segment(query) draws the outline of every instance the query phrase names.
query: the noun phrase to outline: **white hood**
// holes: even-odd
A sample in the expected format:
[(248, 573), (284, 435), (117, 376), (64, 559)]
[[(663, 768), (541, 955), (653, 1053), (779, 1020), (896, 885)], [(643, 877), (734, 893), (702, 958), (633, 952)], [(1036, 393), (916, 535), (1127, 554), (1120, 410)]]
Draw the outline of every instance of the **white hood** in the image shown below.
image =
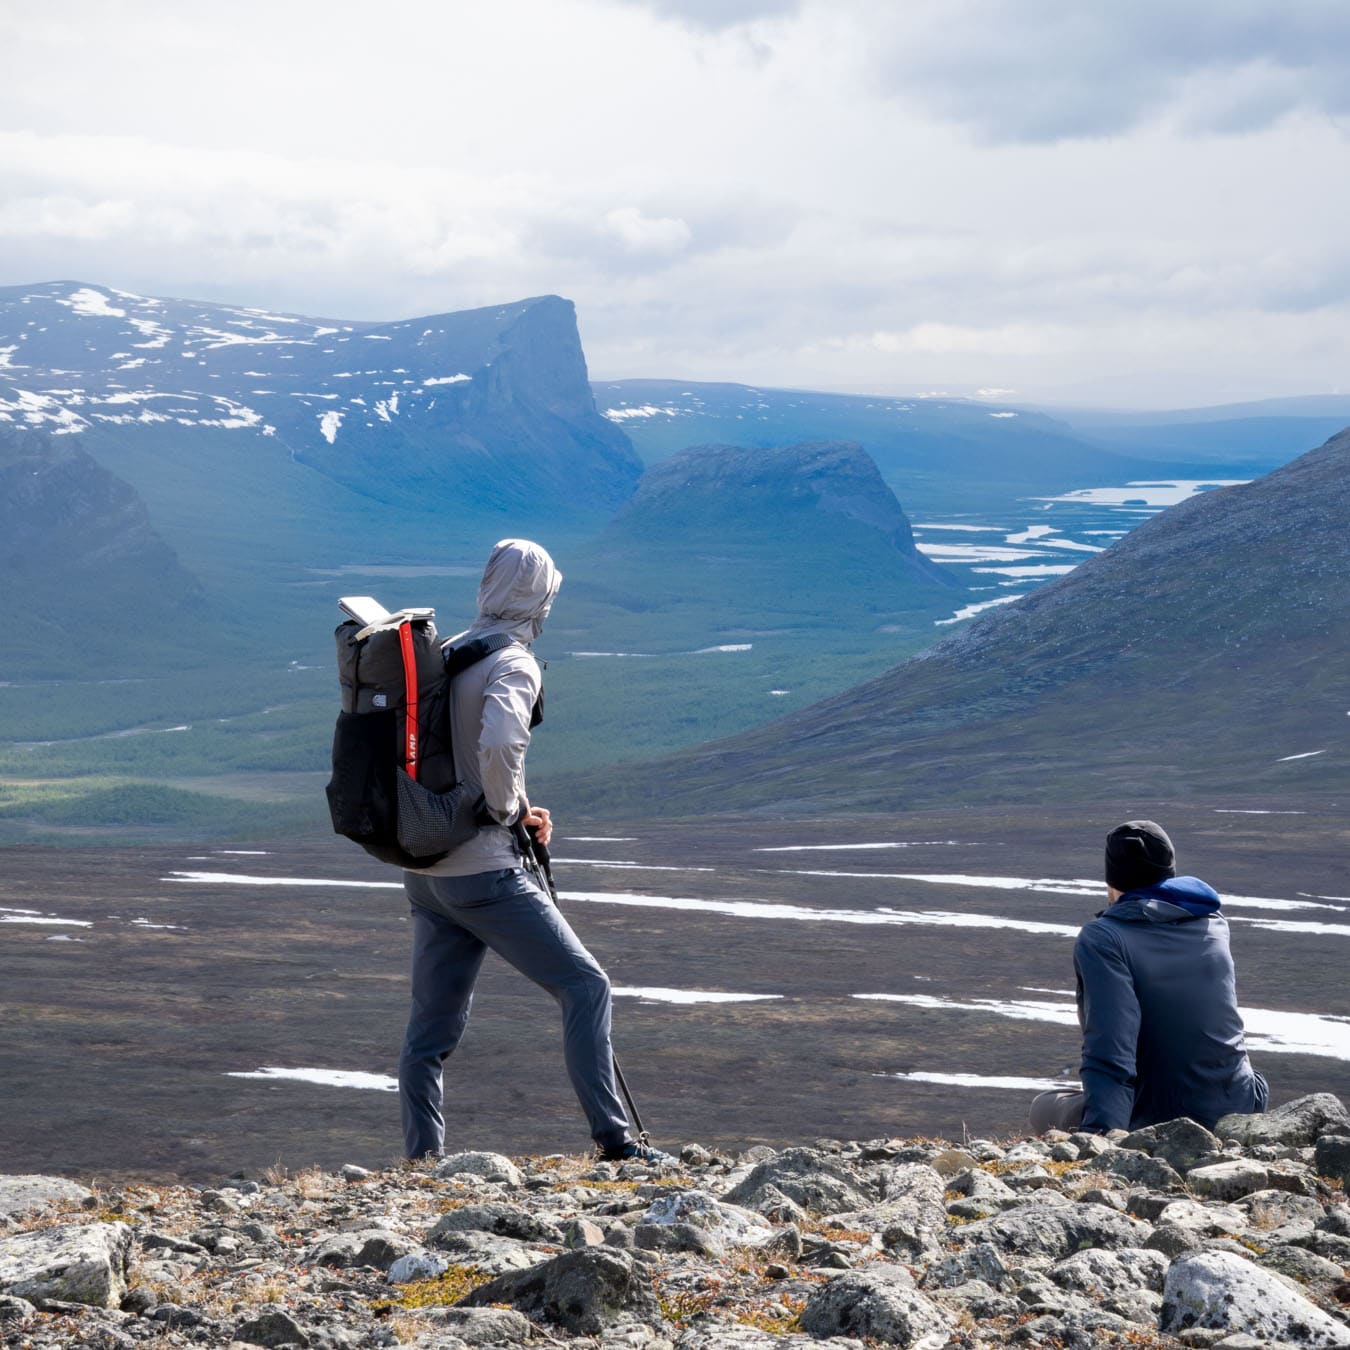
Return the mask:
[(563, 579), (547, 551), (529, 540), (507, 539), (496, 544), (486, 564), (478, 595), (478, 614), (473, 631), (490, 629), (509, 631), (518, 641), (529, 642), (538, 637)]

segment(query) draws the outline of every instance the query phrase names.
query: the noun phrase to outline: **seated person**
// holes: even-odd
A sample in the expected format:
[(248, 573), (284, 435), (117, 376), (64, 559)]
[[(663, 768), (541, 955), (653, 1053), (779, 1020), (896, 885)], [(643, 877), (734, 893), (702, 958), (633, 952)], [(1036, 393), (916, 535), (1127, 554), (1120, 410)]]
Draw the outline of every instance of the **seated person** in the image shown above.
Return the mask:
[(1150, 821), (1128, 821), (1106, 837), (1105, 874), (1110, 904), (1080, 931), (1074, 951), (1079, 1019), (1083, 1034), (1081, 1089), (1046, 1092), (1033, 1099), (1029, 1122), (1034, 1133), (1053, 1128), (1101, 1133), (1116, 1128), (1130, 1129), (1185, 1116), (1211, 1129), (1223, 1114), (1264, 1112), (1268, 1098), (1268, 1082), (1250, 1065), (1237, 1004), (1227, 925), (1217, 893), (1197, 877), (1176, 876), (1174, 847), (1161, 827)]

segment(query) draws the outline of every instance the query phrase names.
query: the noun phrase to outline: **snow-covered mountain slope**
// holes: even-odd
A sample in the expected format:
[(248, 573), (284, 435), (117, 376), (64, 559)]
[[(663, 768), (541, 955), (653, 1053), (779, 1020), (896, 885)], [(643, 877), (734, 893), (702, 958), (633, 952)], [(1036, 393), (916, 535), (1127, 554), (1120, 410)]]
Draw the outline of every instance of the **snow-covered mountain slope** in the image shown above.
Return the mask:
[(369, 496), (392, 501), (452, 491), (458, 503), (502, 509), (545, 493), (572, 507), (611, 509), (629, 495), (641, 469), (623, 432), (595, 411), (571, 303), (546, 296), (503, 306), (387, 323), (324, 320), (200, 302), (152, 298), (76, 281), (0, 288), (0, 421), (62, 434), (140, 426), (225, 429), (274, 439), (289, 456)]

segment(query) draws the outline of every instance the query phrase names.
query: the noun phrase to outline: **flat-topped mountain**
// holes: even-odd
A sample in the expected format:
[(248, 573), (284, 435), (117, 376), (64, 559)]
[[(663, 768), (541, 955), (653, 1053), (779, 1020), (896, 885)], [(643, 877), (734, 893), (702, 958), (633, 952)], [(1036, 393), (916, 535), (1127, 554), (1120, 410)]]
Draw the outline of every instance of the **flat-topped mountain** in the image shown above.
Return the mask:
[[(907, 517), (870, 457), (854, 442), (809, 442), (761, 449), (716, 445), (691, 448), (648, 468), (635, 495), (591, 546), (581, 551), (569, 571), (574, 590), (588, 599), (607, 598), (620, 609), (660, 607), (673, 626), (692, 608), (703, 632), (750, 614), (757, 630), (800, 627), (873, 630), (889, 618), (917, 612), (946, 615), (965, 593), (959, 580), (917, 551)], [(612, 641), (616, 619), (608, 612), (603, 621)]]
[(865, 685), (742, 736), (615, 774), (570, 784), (586, 806), (603, 807), (620, 797), (629, 810), (645, 802), (677, 814), (738, 808), (883, 810), (953, 801), (1061, 800), (1073, 797), (1152, 800), (1197, 791), (1343, 790), (1350, 781), (1350, 672), (1343, 657), (1350, 639), (1350, 556), (1345, 533), (1350, 514), (1350, 431), (1254, 483), (1205, 492), (1144, 523), (1113, 547), (1021, 601), (987, 612), (959, 634)]
[(550, 295), (501, 306), (386, 323), (315, 319), (203, 302), (152, 298), (74, 281), (0, 289), (0, 420), (67, 433), (124, 432), (130, 428), (189, 430), (226, 430), (270, 446), (273, 457), (316, 470), (366, 498), (392, 502), (455, 501), (457, 511), (501, 511), (544, 500), (572, 509), (609, 511), (629, 496), (641, 469), (623, 431), (595, 411), (571, 302)]

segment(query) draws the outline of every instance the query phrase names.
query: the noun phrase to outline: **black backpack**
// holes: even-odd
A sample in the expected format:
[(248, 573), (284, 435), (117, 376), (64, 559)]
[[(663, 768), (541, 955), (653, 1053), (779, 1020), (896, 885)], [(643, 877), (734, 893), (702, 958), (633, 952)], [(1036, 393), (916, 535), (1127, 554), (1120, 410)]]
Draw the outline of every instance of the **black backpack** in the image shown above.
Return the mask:
[(331, 780), (325, 788), (334, 829), (382, 861), (410, 869), (430, 866), (473, 836), (486, 819), (481, 796), (471, 798), (467, 785), (456, 782), (450, 724), (450, 685), (456, 674), (510, 644), (512, 639), (501, 633), (443, 649), (431, 618), (393, 615), (388, 623), (365, 626), (354, 619), (340, 624), (335, 633), (342, 702), (334, 733)]

